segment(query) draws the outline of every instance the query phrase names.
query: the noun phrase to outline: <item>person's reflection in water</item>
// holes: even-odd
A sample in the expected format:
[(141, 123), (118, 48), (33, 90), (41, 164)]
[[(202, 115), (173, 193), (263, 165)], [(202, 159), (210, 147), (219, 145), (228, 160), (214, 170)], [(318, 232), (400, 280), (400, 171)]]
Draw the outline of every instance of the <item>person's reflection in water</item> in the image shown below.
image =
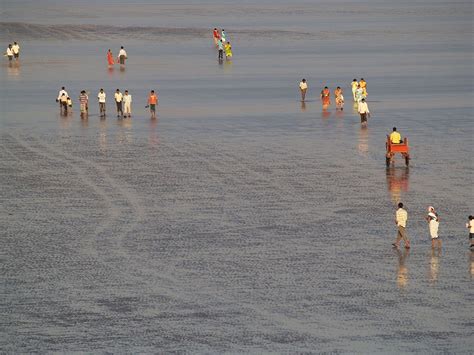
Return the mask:
[(440, 262), (439, 261), (441, 254), (441, 250), (439, 249), (432, 249), (431, 252), (430, 261), (429, 276), (429, 280), (432, 284), (437, 282), (439, 273), (439, 266)]
[(474, 250), (471, 250), (469, 256), (469, 269), (471, 280), (474, 279)]
[(305, 101), (301, 101), (301, 111), (304, 112), (306, 111), (306, 103)]
[(231, 60), (227, 60), (223, 62), (224, 68), (224, 72), (230, 72), (228, 73), (232, 72), (232, 62)]
[(108, 67), (108, 74), (111, 78), (114, 74), (114, 70), (115, 70), (113, 66), (112, 67)]
[(121, 64), (120, 68), (120, 72), (123, 73), (127, 70), (126, 69), (124, 65), (123, 67)]
[(366, 127), (361, 127), (359, 131), (358, 142), (358, 149), (359, 153), (363, 155), (367, 155), (369, 150), (368, 139), (369, 129)]
[(82, 119), (80, 120), (82, 128), (88, 128), (89, 124), (89, 120), (87, 119)]
[(396, 204), (401, 201), (401, 196), (402, 192), (407, 192), (409, 188), (409, 167), (390, 167), (386, 169), (387, 183), (387, 187), (390, 194), (392, 202)]
[(408, 283), (408, 268), (406, 265), (406, 259), (408, 258), (409, 254), (409, 249), (404, 248), (404, 251), (399, 250), (401, 249), (396, 249), (396, 250), (398, 257), (397, 279), (397, 285), (399, 289), (404, 289), (407, 287)]
[(17, 61), (13, 61), (9, 62), (8, 68), (7, 71), (8, 76), (15, 77), (19, 76), (20, 72), (20, 64), (18, 59)]
[(105, 153), (107, 150), (107, 122), (105, 118), (101, 118), (99, 122), (99, 148), (102, 153)]
[(150, 120), (149, 139), (148, 141), (150, 148), (156, 148), (159, 144), (159, 139), (157, 135), (157, 127), (158, 119), (156, 118)]
[(329, 118), (331, 116), (331, 112), (326, 110), (323, 110), (321, 113), (321, 117), (327, 119), (325, 118)]
[(117, 124), (122, 127), (119, 132), (118, 137), (119, 143), (123, 144), (126, 143), (130, 144), (132, 141), (132, 134), (131, 130), (132, 126), (132, 119), (130, 118), (126, 118), (121, 120), (117, 120)]

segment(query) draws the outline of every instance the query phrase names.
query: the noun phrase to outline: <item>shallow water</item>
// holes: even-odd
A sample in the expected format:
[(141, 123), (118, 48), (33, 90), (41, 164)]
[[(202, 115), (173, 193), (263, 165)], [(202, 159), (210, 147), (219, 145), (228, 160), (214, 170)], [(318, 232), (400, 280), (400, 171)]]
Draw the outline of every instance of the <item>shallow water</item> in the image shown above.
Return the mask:
[[(471, 302), (474, 255), (467, 250), (466, 218), (473, 212), (473, 139), (472, 8), (470, 2), (396, 2), (383, 1), (286, 4), (279, 1), (152, 4), (137, 6), (109, 4), (103, 14), (89, 0), (59, 5), (43, 0), (33, 3), (7, 0), (0, 9), (10, 23), (0, 23), (2, 42), (18, 40), (23, 48), (20, 65), (2, 63), (0, 96), (1, 280), (0, 348), (6, 352), (172, 352), (212, 353), (233, 352), (469, 353), (473, 347)], [(394, 125), (409, 139), (413, 157), (408, 170), (398, 158), (394, 168), (385, 169), (384, 139)], [(77, 103), (71, 116), (60, 116), (54, 99), (63, 84), (75, 100), (82, 88), (91, 92), (90, 120), (80, 121)], [(369, 104), (373, 116), (367, 129), (362, 129), (349, 97), (352, 77), (368, 80)], [(218, 64), (207, 32), (218, 19), (224, 21), (236, 55), (232, 63)], [(411, 252), (392, 250), (390, 245), (395, 236), (394, 209), (400, 199), (408, 206)], [(344, 87), (346, 100), (345, 112), (322, 112), (317, 95), (323, 85)], [(424, 214), (428, 204), (439, 208), (443, 251), (432, 253)], [(116, 120), (111, 100), (115, 88), (128, 89), (134, 98), (132, 120)], [(114, 54), (122, 43), (130, 55), (126, 70), (105, 68), (105, 50), (112, 47)], [(157, 89), (161, 100), (157, 120), (150, 120), (144, 107), (148, 90)], [(101, 86), (109, 93), (108, 118), (99, 121), (94, 97)], [(302, 106), (296, 86), (303, 76), (309, 81), (308, 102)]]

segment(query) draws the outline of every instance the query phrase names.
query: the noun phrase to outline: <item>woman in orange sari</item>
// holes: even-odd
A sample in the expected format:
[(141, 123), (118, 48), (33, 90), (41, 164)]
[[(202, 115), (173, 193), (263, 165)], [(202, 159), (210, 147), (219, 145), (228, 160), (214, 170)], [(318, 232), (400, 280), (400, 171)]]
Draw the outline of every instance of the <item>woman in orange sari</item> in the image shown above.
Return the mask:
[(323, 109), (324, 110), (326, 110), (330, 104), (330, 91), (327, 86), (321, 91), (321, 98)]
[(114, 64), (114, 59), (113, 55), (111, 51), (111, 49), (109, 49), (107, 53), (107, 61), (109, 66), (115, 65)]

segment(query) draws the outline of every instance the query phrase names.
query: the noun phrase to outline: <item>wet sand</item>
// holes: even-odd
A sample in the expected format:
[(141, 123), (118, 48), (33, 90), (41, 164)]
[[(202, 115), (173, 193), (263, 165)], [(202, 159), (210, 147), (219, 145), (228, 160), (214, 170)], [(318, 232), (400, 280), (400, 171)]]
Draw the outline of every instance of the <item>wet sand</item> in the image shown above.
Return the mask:
[[(150, 41), (147, 30), (125, 43), (130, 59), (125, 70), (105, 68), (105, 49), (117, 49), (122, 42), (114, 32), (103, 41), (77, 38), (63, 41), (47, 32), (34, 41), (21, 40), (24, 53), (17, 68), (2, 61), (0, 99), (0, 217), (2, 248), (1, 259), (0, 348), (9, 353), (42, 352), (174, 352), (213, 353), (232, 352), (469, 353), (473, 347), (471, 302), (474, 256), (468, 249), (466, 219), (473, 211), (472, 46), (466, 36), (451, 36), (455, 28), (466, 26), (467, 2), (449, 8), (440, 3), (416, 5), (365, 2), (359, 7), (326, 7), (308, 12), (312, 3), (298, 4), (302, 12), (291, 12), (285, 3), (255, 3), (268, 34), (249, 41), (254, 15), (236, 7), (241, 18), (230, 21), (243, 36), (227, 31), (234, 44), (234, 62), (219, 65), (209, 37), (203, 38), (200, 31), (210, 15), (193, 12), (185, 18), (186, 5), (169, 6), (162, 16), (175, 18), (176, 28), (196, 27), (195, 34), (183, 36), (180, 31)], [(398, 158), (395, 168), (385, 169), (384, 138), (394, 124), (410, 141), (413, 159), (408, 170)], [(63, 84), (75, 99), (82, 88), (91, 91), (91, 114), (88, 121), (80, 121), (77, 103), (71, 116), (60, 117), (54, 98)], [(367, 129), (362, 129), (350, 99), (350, 80), (362, 77), (367, 79), (372, 118)], [(355, 15), (371, 29), (380, 29), (388, 18), (395, 34), (369, 34), (370, 42), (344, 28), (333, 37), (320, 36), (334, 20), (346, 26)], [(407, 204), (411, 252), (393, 250), (390, 245), (395, 237), (394, 210), (399, 199)], [(345, 112), (322, 112), (317, 95), (323, 85), (344, 87), (346, 100)], [(440, 233), (444, 244), (441, 253), (431, 251), (427, 224), (423, 218), (428, 204), (437, 207), (441, 217)], [(115, 88), (129, 89), (133, 97), (133, 119), (117, 120), (111, 100)], [(161, 97), (157, 120), (150, 120), (144, 106), (148, 90), (157, 89)], [(109, 96), (107, 120), (97, 118), (96, 92), (103, 86)], [(11, 21), (44, 24), (65, 22), (39, 16), (36, 21), (18, 13), (9, 2)], [(78, 5), (76, 24), (100, 23), (117, 30), (106, 18), (97, 20)], [(125, 26), (154, 26), (138, 8)], [(308, 103), (301, 105), (297, 85), (302, 76), (309, 80)], [(291, 15), (300, 26), (274, 25)], [(426, 15), (421, 22), (436, 32), (419, 31), (421, 11)], [(300, 38), (277, 31), (282, 29), (306, 34)], [(442, 25), (426, 25), (443, 15)], [(315, 16), (328, 22), (308, 25)], [(63, 19), (73, 22), (59, 7)]]

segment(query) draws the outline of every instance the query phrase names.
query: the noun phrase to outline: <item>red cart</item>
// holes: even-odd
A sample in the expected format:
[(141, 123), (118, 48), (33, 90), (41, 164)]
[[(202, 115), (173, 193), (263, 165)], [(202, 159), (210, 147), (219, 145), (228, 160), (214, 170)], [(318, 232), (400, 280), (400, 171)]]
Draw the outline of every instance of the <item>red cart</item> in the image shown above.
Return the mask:
[(389, 135), (387, 135), (386, 148), (386, 164), (388, 168), (392, 162), (393, 164), (394, 162), (394, 157), (396, 153), (400, 153), (405, 160), (406, 166), (410, 165), (409, 164), (410, 156), (409, 152), (408, 139), (406, 138), (403, 139), (403, 142), (396, 144), (392, 143)]

